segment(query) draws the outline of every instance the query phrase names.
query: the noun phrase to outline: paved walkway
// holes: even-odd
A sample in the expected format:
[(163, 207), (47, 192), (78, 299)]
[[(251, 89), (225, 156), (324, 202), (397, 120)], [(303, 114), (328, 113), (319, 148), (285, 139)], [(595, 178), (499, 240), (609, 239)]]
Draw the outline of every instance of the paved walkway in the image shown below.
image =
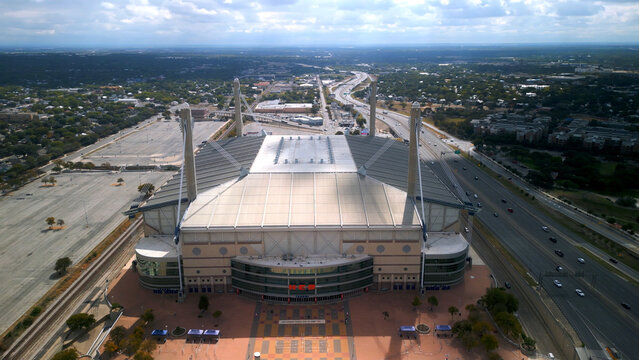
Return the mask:
[[(465, 305), (476, 302), (490, 284), (489, 269), (482, 265), (475, 265), (467, 270), (465, 281), (448, 291), (428, 291), (427, 296), (436, 295), (440, 304), (431, 311), (426, 303), (414, 309), (411, 304), (416, 292), (394, 292), (365, 294), (341, 303), (326, 305), (276, 305), (260, 303), (232, 294), (208, 294), (210, 301), (209, 311), (201, 317), (198, 307), (199, 294), (189, 294), (184, 304), (176, 303), (174, 295), (158, 295), (140, 287), (135, 273), (126, 267), (110, 287), (110, 299), (123, 305), (126, 312), (117, 324), (130, 328), (146, 308), (154, 309), (155, 319), (145, 330), (148, 337), (153, 329), (174, 329), (177, 325), (189, 329), (221, 329), (221, 338), (216, 344), (186, 342), (184, 337), (171, 337), (151, 355), (158, 360), (193, 359), (238, 359), (253, 360), (253, 353), (257, 351), (263, 360), (411, 360), (424, 359), (477, 360), (486, 358), (486, 352), (478, 347), (467, 353), (459, 340), (438, 338), (432, 334), (420, 335), (414, 340), (401, 339), (397, 334), (398, 326), (425, 323), (432, 327), (438, 324), (450, 324), (466, 316)], [(500, 339), (499, 353), (504, 360), (519, 360), (525, 357), (517, 349)], [(451, 304), (461, 310), (461, 315), (452, 316), (446, 311)], [(211, 313), (219, 309), (224, 314), (218, 319), (212, 318)], [(110, 359), (125, 360), (127, 356), (117, 355)], [(297, 320), (290, 324), (280, 324), (280, 320)], [(390, 314), (387, 319), (383, 315), (384, 310)]]
[[(247, 356), (248, 359), (255, 352), (261, 352), (261, 359), (276, 360), (290, 359), (295, 360), (347, 360), (352, 358), (353, 341), (347, 329), (346, 318), (346, 303), (341, 304), (321, 305), (289, 306), (283, 305), (257, 304), (253, 324), (254, 331), (251, 335), (253, 346), (249, 345)], [(293, 324), (281, 324), (279, 320), (299, 320)], [(325, 322), (322, 324), (312, 324), (312, 322)]]

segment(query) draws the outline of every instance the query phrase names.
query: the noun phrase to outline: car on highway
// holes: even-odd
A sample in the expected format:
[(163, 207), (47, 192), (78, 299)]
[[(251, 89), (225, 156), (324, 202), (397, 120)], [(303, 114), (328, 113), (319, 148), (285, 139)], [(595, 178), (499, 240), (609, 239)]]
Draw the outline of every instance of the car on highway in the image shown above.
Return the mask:
[(549, 240), (554, 243), (557, 243), (557, 241), (556, 237), (551, 237), (553, 236), (549, 237)]
[(507, 203), (507, 200), (505, 199), (501, 199), (502, 204), (503, 203)]
[(476, 193), (472, 196), (476, 199), (478, 198), (478, 195)]
[(623, 307), (626, 309), (630, 310), (631, 308), (631, 307), (628, 303), (624, 302), (622, 302), (621, 305)]
[(479, 179), (477, 175), (476, 177), (475, 175), (474, 180), (478, 180)]
[(506, 210), (510, 213), (513, 213), (515, 211), (511, 208), (509, 208)]
[(555, 249), (555, 252), (558, 256), (563, 257), (564, 255), (564, 254), (561, 250), (557, 249), (556, 251)]
[(507, 281), (505, 282), (504, 283), (504, 287), (508, 289), (512, 288), (511, 287), (511, 284)]
[(559, 265), (557, 266), (556, 267), (556, 271), (562, 271), (563, 269), (563, 267)]
[(462, 167), (462, 168), (464, 171), (468, 169), (466, 167)]
[(560, 288), (562, 287), (562, 283), (559, 280), (555, 279), (553, 282), (555, 286), (556, 285), (559, 289)]
[(613, 258), (609, 258), (609, 261), (615, 264), (619, 263), (617, 262), (619, 261)]
[(467, 196), (470, 196), (471, 195), (469, 191), (467, 191), (465, 192)]
[(584, 264), (585, 264), (585, 260), (583, 258), (579, 257), (578, 256), (577, 260), (579, 263)]
[(465, 234), (466, 233), (470, 232), (469, 231), (468, 227), (464, 227)]
[(499, 216), (497, 212), (495, 212), (493, 213), (494, 217), (498, 217)]
[(541, 227), (543, 231), (548, 232), (549, 232), (549, 228), (547, 226), (543, 226)]
[(575, 289), (575, 293), (576, 292), (578, 296), (583, 297), (585, 296), (585, 293), (580, 289)]

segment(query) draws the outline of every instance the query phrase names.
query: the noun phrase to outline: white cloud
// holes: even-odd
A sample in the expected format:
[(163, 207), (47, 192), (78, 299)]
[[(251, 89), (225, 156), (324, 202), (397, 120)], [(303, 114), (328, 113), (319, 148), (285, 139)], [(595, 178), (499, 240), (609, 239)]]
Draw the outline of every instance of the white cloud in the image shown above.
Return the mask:
[(153, 44), (164, 43), (168, 46), (178, 44), (265, 44), (265, 38), (271, 45), (322, 44), (351, 45), (378, 43), (387, 44), (419, 42), (459, 42), (463, 43), (501, 41), (514, 42), (572, 40), (577, 38), (594, 42), (617, 41), (636, 41), (639, 37), (639, 2), (628, 0), (344, 0), (324, 0), (320, 3), (314, 0), (102, 0), (97, 2), (70, 0), (42, 1), (0, 0), (0, 44), (29, 42), (40, 37), (71, 45), (78, 38), (117, 43)]
[(121, 20), (122, 22), (127, 24), (142, 23), (147, 23), (156, 24), (166, 20), (171, 19), (172, 16), (169, 10), (154, 5), (150, 5), (148, 0), (133, 0), (129, 3), (125, 7), (128, 12), (129, 17)]

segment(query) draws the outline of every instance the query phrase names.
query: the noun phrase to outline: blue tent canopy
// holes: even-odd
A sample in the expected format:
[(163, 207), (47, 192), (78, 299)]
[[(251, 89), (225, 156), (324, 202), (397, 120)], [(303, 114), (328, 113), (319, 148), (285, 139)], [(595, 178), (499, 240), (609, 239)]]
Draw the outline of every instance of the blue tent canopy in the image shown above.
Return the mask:
[(203, 332), (204, 337), (205, 336), (219, 336), (220, 334), (220, 330), (216, 330), (208, 329)]
[(399, 331), (404, 332), (415, 332), (416, 330), (414, 326), (400, 326)]
[(153, 330), (151, 334), (153, 336), (166, 336), (168, 335), (168, 331), (167, 330), (163, 330), (155, 329), (157, 330)]
[(436, 325), (436, 331), (451, 331), (451, 326), (449, 325)]
[(203, 334), (204, 331), (200, 329), (190, 329), (187, 334), (190, 335), (194, 335), (198, 336)]

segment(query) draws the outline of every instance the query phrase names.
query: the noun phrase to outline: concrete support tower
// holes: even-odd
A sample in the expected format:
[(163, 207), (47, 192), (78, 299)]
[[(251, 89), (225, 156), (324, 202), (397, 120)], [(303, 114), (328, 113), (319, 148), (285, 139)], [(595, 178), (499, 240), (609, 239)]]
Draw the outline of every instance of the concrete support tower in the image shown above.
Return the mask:
[(193, 125), (190, 107), (180, 110), (180, 117), (183, 123), (183, 130), (185, 131), (184, 170), (186, 174), (187, 192), (187, 196), (190, 203), (194, 201), (197, 195), (196, 177), (194, 160), (193, 139)]
[(421, 128), (420, 106), (418, 102), (414, 102), (411, 107), (410, 126), (409, 160), (407, 187), (407, 196), (413, 199), (416, 195), (416, 190), (417, 166), (419, 166), (417, 156), (419, 136), (419, 132)]
[(241, 105), (240, 94), (239, 89), (240, 91), (240, 86), (239, 79), (235, 78), (233, 85), (234, 94), (235, 110), (235, 118), (236, 136), (241, 137), (243, 133), (243, 127), (241, 111)]
[(375, 77), (371, 77), (371, 90), (369, 100), (370, 109), (369, 130), (369, 136), (375, 136), (376, 128), (375, 124), (376, 120), (376, 93), (377, 81)]

